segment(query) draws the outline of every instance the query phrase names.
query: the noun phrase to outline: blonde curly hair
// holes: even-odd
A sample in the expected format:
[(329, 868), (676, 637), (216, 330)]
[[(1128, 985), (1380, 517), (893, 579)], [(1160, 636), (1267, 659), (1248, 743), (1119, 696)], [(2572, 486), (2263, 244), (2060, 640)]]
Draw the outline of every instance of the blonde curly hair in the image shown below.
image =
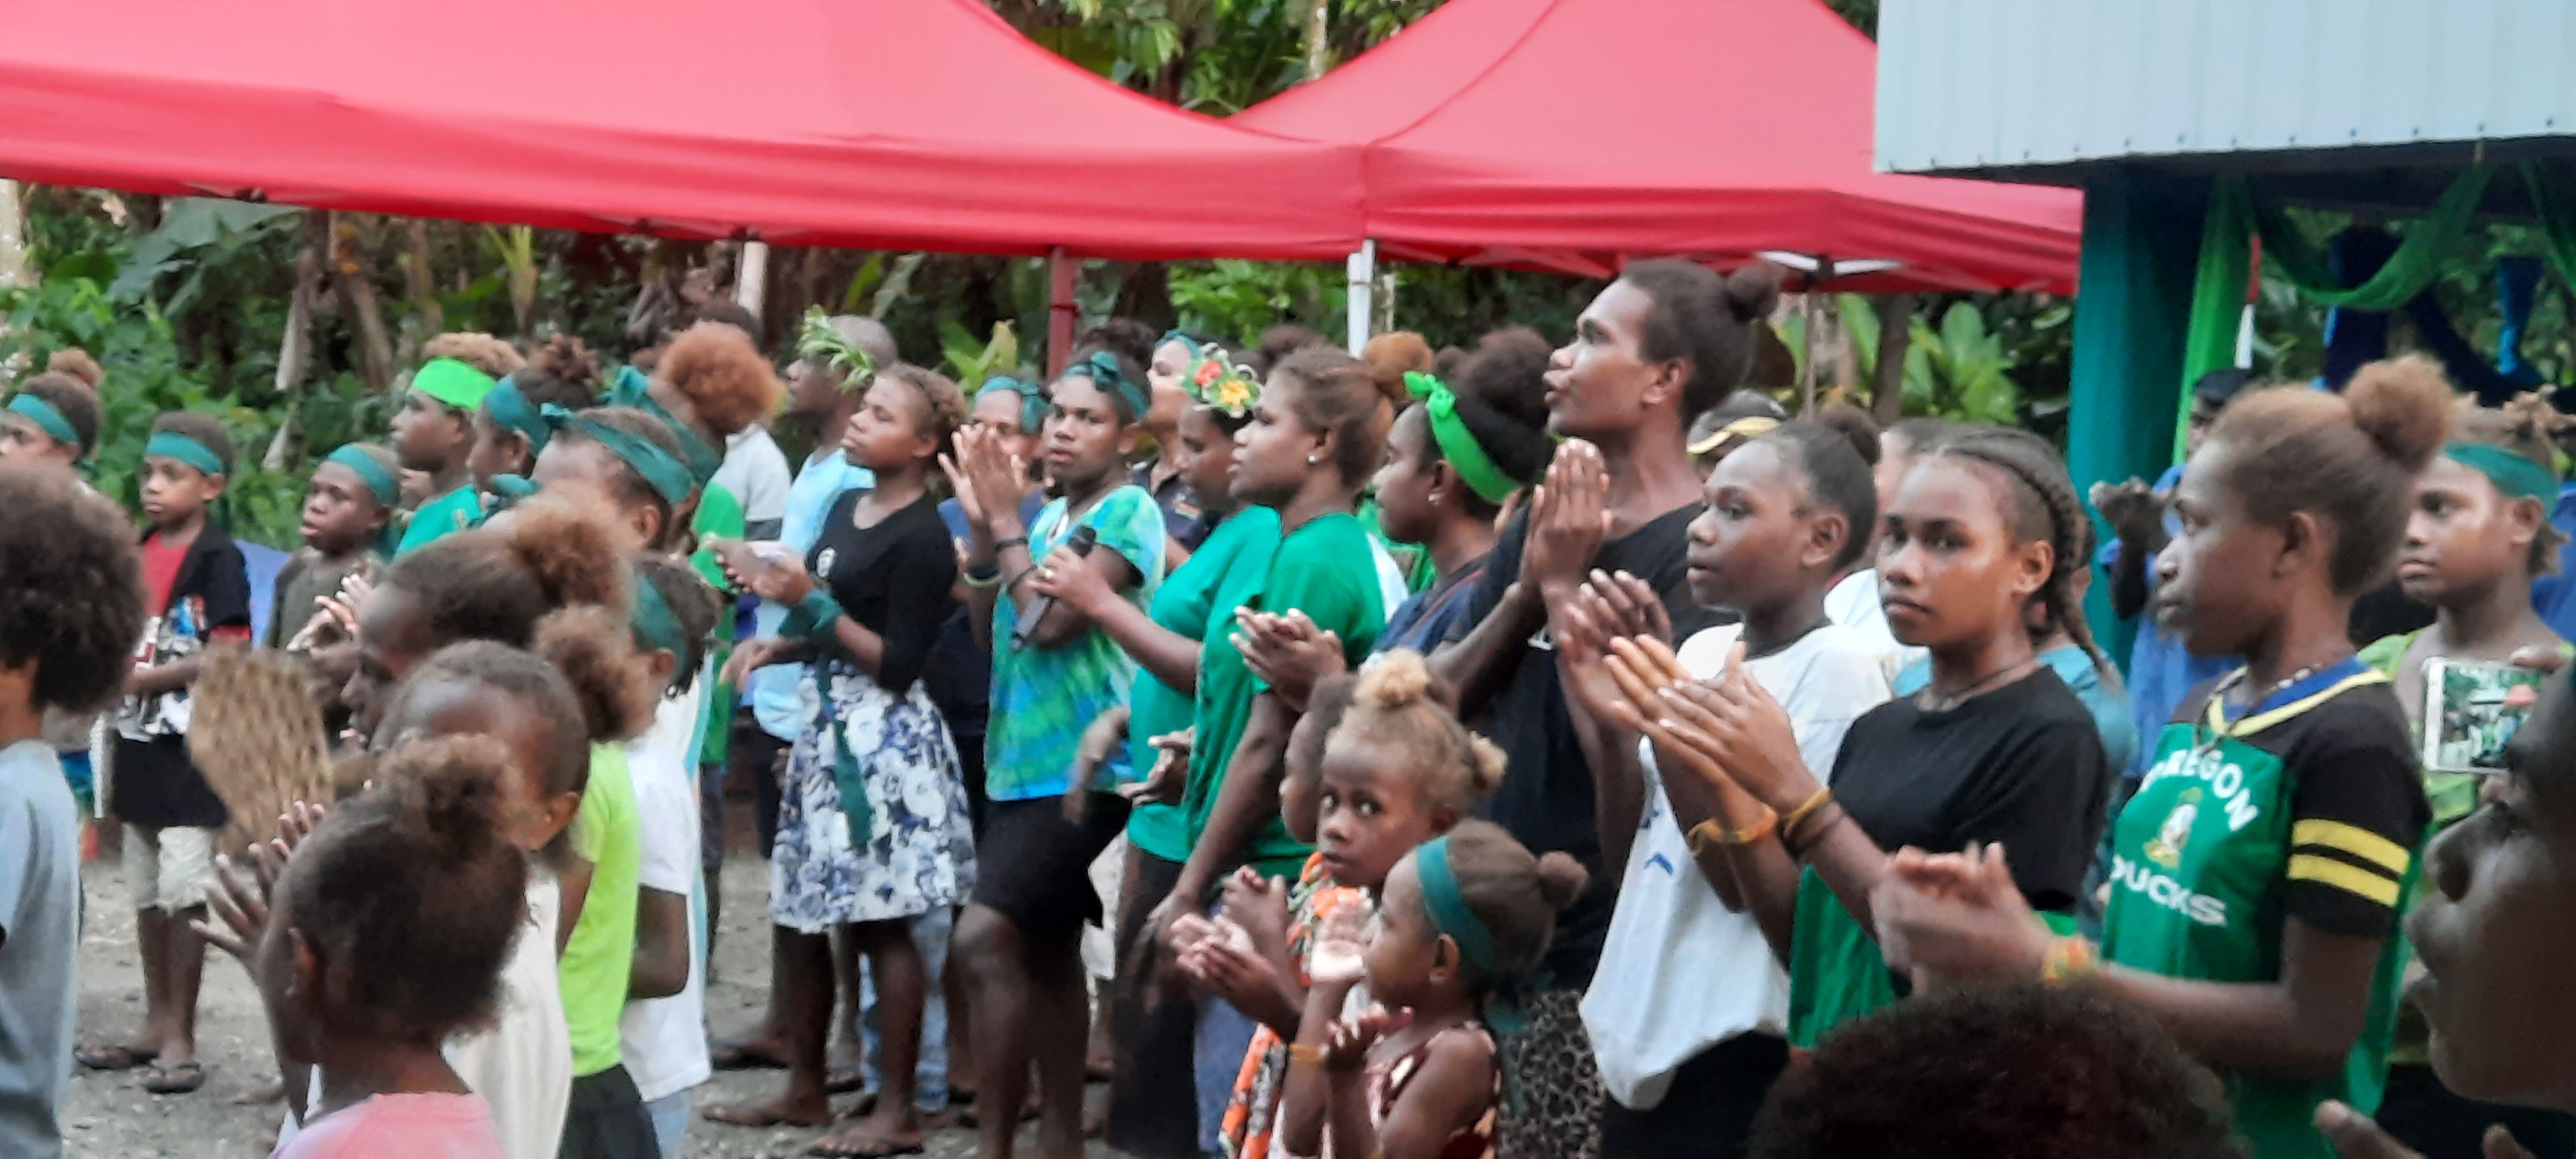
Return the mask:
[(1450, 705), (1455, 695), (1433, 675), (1421, 653), (1408, 649), (1396, 649), (1377, 656), (1358, 674), (1348, 706), (1325, 740), (1326, 755), (1345, 745), (1375, 745), (1402, 752), (1401, 767), (1417, 778), (1428, 800), (1466, 814), (1497, 787), (1506, 770), (1506, 757), (1497, 746), (1462, 725)]

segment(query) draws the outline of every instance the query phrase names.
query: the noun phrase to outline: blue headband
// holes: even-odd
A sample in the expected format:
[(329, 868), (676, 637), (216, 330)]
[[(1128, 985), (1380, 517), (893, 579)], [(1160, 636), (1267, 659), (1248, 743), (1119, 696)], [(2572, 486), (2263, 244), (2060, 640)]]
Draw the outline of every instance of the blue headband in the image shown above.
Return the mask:
[(203, 443), (192, 437), (175, 431), (161, 431), (151, 435), (144, 450), (145, 457), (162, 457), (176, 460), (211, 476), (228, 475), (225, 461)]
[(507, 429), (524, 437), (529, 442), (531, 456), (542, 452), (552, 433), (538, 410), (516, 385), (514, 375), (501, 379), (483, 399), (483, 408), (493, 419)]
[(30, 419), (58, 442), (75, 446), (86, 452), (88, 448), (75, 429), (55, 406), (41, 397), (22, 390), (12, 398), (7, 409)]
[(1067, 376), (1078, 375), (1089, 378), (1101, 389), (1112, 392), (1129, 407), (1128, 421), (1132, 422), (1143, 417), (1149, 408), (1149, 401), (1141, 389), (1126, 378), (1115, 356), (1106, 351), (1095, 351), (1089, 356), (1066, 367), (1063, 373)]
[(397, 507), (400, 501), (400, 486), (398, 477), (356, 444), (346, 444), (331, 452), (323, 461), (341, 465), (356, 473), (377, 501), (385, 507)]
[(689, 469), (660, 447), (646, 440), (554, 404), (546, 404), (541, 412), (544, 420), (557, 431), (570, 429), (608, 449), (635, 472), (674, 509), (681, 505), (695, 488)]
[(631, 366), (623, 367), (602, 400), (604, 405), (632, 407), (646, 412), (665, 424), (680, 445), (685, 468), (700, 487), (711, 481), (723, 462), (723, 455), (711, 447), (689, 427), (651, 397), (647, 377)]

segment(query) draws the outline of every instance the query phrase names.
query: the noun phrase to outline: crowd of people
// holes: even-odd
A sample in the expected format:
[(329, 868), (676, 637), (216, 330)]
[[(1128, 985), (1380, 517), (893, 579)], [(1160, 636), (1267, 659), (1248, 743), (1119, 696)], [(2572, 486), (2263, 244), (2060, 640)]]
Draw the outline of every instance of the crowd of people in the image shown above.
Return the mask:
[[(1794, 419), (1745, 381), (1778, 292), (1766, 274), (1645, 260), (1607, 285), (1561, 343), (1517, 327), (1444, 351), (1399, 332), (1350, 355), (1291, 325), (1246, 348), (1115, 319), (1083, 335), (1052, 379), (1015, 371), (961, 389), (864, 317), (808, 318), (783, 379), (746, 315), (721, 303), (612, 370), (580, 342), (445, 334), (425, 344), (386, 444), (338, 447), (312, 472), (302, 535), (264, 613), (220, 510), (236, 452), (216, 418), (164, 414), (143, 449), (139, 526), (84, 481), (112, 376), (74, 351), (16, 385), (0, 417), (0, 1153), (60, 1154), (56, 1098), (70, 1067), (134, 1071), (161, 1096), (202, 1087), (194, 1020), (207, 945), (239, 959), (264, 1002), (283, 1096), (277, 1155), (642, 1159), (735, 1125), (811, 1127), (817, 1155), (907, 1154), (936, 1122), (971, 1122), (983, 1159), (1079, 1156), (1088, 1135), (1145, 1159), (1761, 1156), (2564, 1156), (2576, 1149), (2576, 1068), (2563, 1061), (2557, 952), (2576, 914), (2576, 714), (2560, 605), (2557, 416), (2535, 400), (2481, 410), (2415, 356), (2370, 365), (2338, 392), (2217, 373), (2195, 388), (2186, 459), (2163, 479), (2077, 490), (2053, 445), (2025, 431), (1912, 418), (1887, 429), (1839, 403)], [(258, 646), (299, 659), (336, 760), (336, 798), (246, 818), (193, 755), (231, 720), (192, 711), (223, 649)], [(768, 1007), (756, 1025), (709, 1032), (704, 997), (730, 808), (746, 797), (768, 878)], [(118, 840), (140, 939), (142, 1025), (77, 1024), (83, 808)], [(2429, 665), (2516, 669), (2538, 700), (2492, 770), (2425, 769)], [(2083, 612), (2098, 567), (2136, 633), (2125, 680)], [(692, 1097), (717, 1068), (779, 1068), (776, 1096), (738, 1105)], [(815, 445), (793, 471), (772, 425)]]

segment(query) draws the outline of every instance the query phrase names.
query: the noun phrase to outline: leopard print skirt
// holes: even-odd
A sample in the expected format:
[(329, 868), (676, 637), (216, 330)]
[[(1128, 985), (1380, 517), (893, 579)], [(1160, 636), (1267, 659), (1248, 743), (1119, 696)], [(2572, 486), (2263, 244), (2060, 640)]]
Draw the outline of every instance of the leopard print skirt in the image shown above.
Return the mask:
[(1582, 991), (1557, 988), (1524, 999), (1525, 1029), (1500, 1038), (1500, 1055), (1504, 1069), (1506, 1100), (1497, 1124), (1496, 1159), (1600, 1159), (1599, 1122), (1606, 1095), (1579, 1009)]

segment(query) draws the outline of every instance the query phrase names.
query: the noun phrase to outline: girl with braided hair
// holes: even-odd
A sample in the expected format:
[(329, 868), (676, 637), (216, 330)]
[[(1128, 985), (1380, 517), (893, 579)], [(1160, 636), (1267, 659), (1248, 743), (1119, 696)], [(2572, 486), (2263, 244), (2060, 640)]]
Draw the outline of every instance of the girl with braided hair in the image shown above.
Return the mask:
[(2246, 664), (2195, 691), (2164, 727), (2145, 778), (2112, 825), (2113, 872), (2101, 946), (2040, 931), (2004, 878), (2022, 873), (2023, 846), (1962, 856), (1900, 852), (1869, 901), (1895, 962), (1927, 977), (2083, 976), (2162, 1024), (2196, 1056), (2228, 1078), (2230, 1101), (2256, 1159), (2324, 1159), (2335, 1151), (2312, 1124), (2326, 1099), (2374, 1111), (2384, 1088), (2406, 947), (2393, 928), (2417, 882), (2414, 856), (2431, 819), (2406, 721), (2384, 675), (2357, 660), (2346, 633), (2354, 600), (2379, 582), (2407, 533), (2412, 486), (2442, 449), (2451, 395), (2439, 376), (2381, 363), (2357, 375), (2341, 396), (2294, 387), (2251, 392), (2229, 407), (2188, 462), (2173, 499), (2184, 532), (2159, 555), (2158, 614), (2195, 653), (2246, 657)]
[(2090, 862), (2111, 774), (2090, 713), (2037, 656), (2027, 618), (2034, 604), (2072, 634), (2069, 572), (2087, 565), (2063, 468), (2007, 437), (1973, 433), (1945, 443), (1913, 464), (1882, 515), (1877, 565), (1888, 622), (1899, 640), (1930, 652), (1932, 679), (1920, 692), (1881, 704), (1852, 722), (1831, 764), (1830, 791), (1801, 756), (1791, 718), (1736, 654), (1713, 680), (1697, 681), (1658, 649), (1618, 649), (1609, 659), (1638, 727), (1651, 740), (1668, 775), (1687, 776), (1710, 793), (1717, 831), (1709, 840), (1790, 976), (1785, 1028), (1791, 1044), (1808, 1049), (1833, 1028), (1893, 1002), (1902, 992), (1877, 939), (1872, 893), (1889, 873), (1888, 852), (1904, 846), (1950, 850), (2000, 844), (2011, 847), (2013, 897), (2067, 927)]

